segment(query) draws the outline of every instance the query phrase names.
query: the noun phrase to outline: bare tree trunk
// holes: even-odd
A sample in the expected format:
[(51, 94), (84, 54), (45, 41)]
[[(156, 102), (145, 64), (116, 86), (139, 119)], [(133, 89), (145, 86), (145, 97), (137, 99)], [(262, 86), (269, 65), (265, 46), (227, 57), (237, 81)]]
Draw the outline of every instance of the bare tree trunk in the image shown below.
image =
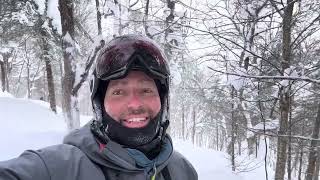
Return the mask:
[[(236, 122), (234, 121), (236, 121), (235, 117), (234, 106), (235, 106), (233, 101), (232, 102), (232, 106), (231, 111), (232, 109), (231, 118), (231, 124), (232, 122), (231, 127), (231, 153), (230, 151), (231, 157), (232, 171), (235, 171), (235, 140), (236, 142), (235, 137), (235, 128)], [(231, 92), (231, 96), (232, 100), (233, 100), (234, 100), (235, 96), (235, 91), (234, 87), (230, 87), (232, 88)]]
[(191, 134), (192, 138), (191, 136), (192, 140), (192, 143), (195, 144), (196, 129), (196, 107), (194, 107), (192, 113), (192, 120), (193, 124), (192, 129), (192, 136)]
[(172, 45), (170, 45), (174, 43), (175, 42), (169, 41), (168, 42), (168, 37), (173, 31), (172, 24), (174, 20), (175, 2), (176, 1), (170, 0), (166, 0), (167, 2), (167, 8), (171, 11), (167, 14), (169, 14), (166, 18), (165, 24), (166, 28), (165, 33), (165, 40), (164, 51), (169, 60), (169, 62), (172, 58)]
[(295, 152), (293, 163), (293, 166), (292, 166), (294, 170), (295, 176), (297, 175), (298, 169), (298, 165), (300, 153), (299, 149), (300, 151), (300, 143), (302, 143), (298, 140), (297, 144), (298, 144), (295, 149), (294, 148)]
[(73, 0), (59, 0), (59, 8), (61, 17), (62, 31), (62, 41), (64, 65), (64, 69), (63, 84), (62, 83), (63, 91), (63, 110), (68, 129), (71, 130), (79, 127), (80, 125), (79, 114), (79, 110), (77, 100), (77, 94), (72, 94), (73, 87), (75, 82), (75, 65), (74, 58), (72, 55), (72, 49), (74, 49), (74, 29), (73, 6)]
[[(52, 70), (52, 66), (49, 54), (49, 48), (48, 39), (49, 41), (48, 35), (45, 29), (41, 27), (40, 31), (41, 37), (41, 41), (43, 54), (43, 58), (45, 63), (46, 75), (46, 79), (48, 90), (48, 97), (50, 105), (51, 110), (56, 113), (57, 112), (56, 107), (55, 88), (54, 84), (54, 80)], [(43, 19), (42, 24), (46, 21), (49, 21), (49, 25), (50, 23), (50, 18), (49, 20), (47, 16), (48, 6), (48, 0), (46, 0), (45, 3), (45, 12), (43, 17), (41, 18)]]
[(317, 153), (318, 153), (316, 165), (316, 169), (314, 175), (314, 179), (312, 180), (319, 180), (319, 176), (320, 166), (320, 155), (319, 157), (320, 152), (320, 148), (318, 146), (318, 150)]
[(299, 165), (298, 176), (298, 180), (301, 180), (302, 169), (303, 165), (303, 146), (300, 150)]
[(291, 164), (292, 158), (292, 144), (291, 146), (292, 140), (291, 136), (292, 134), (292, 99), (294, 98), (290, 98), (289, 101), (289, 120), (288, 135), (289, 135), (288, 140), (288, 151), (287, 155), (288, 153), (287, 166), (287, 172), (288, 180), (291, 180), (291, 166), (292, 162)]
[(185, 106), (183, 102), (182, 104), (182, 121), (181, 125), (182, 129), (181, 136), (182, 134), (182, 139), (185, 140)]
[[(298, 174), (297, 178), (298, 176), (298, 180), (301, 180), (302, 169), (303, 165), (303, 158), (304, 152), (303, 152), (304, 150), (303, 141), (301, 140), (298, 147), (299, 149), (299, 163)], [(305, 125), (305, 123), (303, 122), (301, 130), (301, 134), (303, 134)]]
[(9, 77), (9, 73), (10, 75), (11, 70), (9, 66), (9, 57), (11, 56), (11, 52), (10, 54), (6, 54), (4, 58), (3, 58), (5, 66), (6, 67), (5, 70), (6, 74), (5, 72), (6, 86), (6, 91), (9, 92), (10, 92)]
[[(10, 51), (12, 52), (1, 53), (2, 57), (3, 57), (3, 61), (0, 61), (1, 79), (2, 87), (2, 91), (5, 91), (10, 92), (9, 87), (9, 82), (8, 77), (10, 72), (9, 65), (9, 59), (13, 52), (13, 50)], [(8, 42), (5, 38), (4, 43), (5, 44), (9, 43)]]
[(28, 57), (27, 50), (27, 41), (25, 41), (25, 53), (26, 63), (27, 75), (26, 79), (27, 77), (27, 98), (30, 99), (31, 97), (31, 90), (30, 75), (30, 68), (31, 64), (30, 66), (30, 61)]
[(1, 75), (1, 79), (2, 91), (4, 92), (6, 89), (6, 77), (5, 79), (6, 75), (6, 70), (5, 65), (3, 61), (0, 61), (0, 65)]
[(146, 0), (146, 4), (144, 18), (143, 22), (146, 35), (151, 38), (152, 38), (151, 34), (149, 32), (148, 27), (149, 29), (148, 21), (149, 7), (150, 0)]
[(319, 180), (319, 176), (320, 164), (320, 154), (319, 156), (320, 152), (320, 148), (318, 146), (317, 151), (318, 154), (317, 155), (316, 166), (314, 175), (314, 179), (312, 180)]
[(218, 152), (219, 148), (219, 125), (217, 120), (216, 122), (216, 149)]
[(101, 14), (100, 9), (99, 0), (95, 0), (96, 4), (97, 18), (98, 33), (98, 35), (102, 35), (102, 31), (101, 20)]
[[(290, 94), (290, 87), (281, 86), (280, 91), (280, 126), (278, 134), (277, 155), (276, 167), (275, 174), (275, 180), (284, 180), (285, 169), (287, 160), (287, 140), (285, 136), (286, 134), (288, 123), (289, 104)], [(292, 18), (293, 4), (294, 6), (293, 0), (287, 0), (287, 5), (284, 10), (283, 21), (283, 38), (282, 51), (283, 57), (281, 62), (282, 68), (282, 75), (284, 75), (285, 70), (290, 67), (291, 55), (291, 34)]]
[(317, 146), (318, 144), (316, 140), (314, 140), (319, 138), (320, 122), (320, 104), (319, 102), (317, 116), (314, 122), (314, 128), (312, 134), (312, 138), (310, 147), (310, 151), (308, 159), (308, 164), (306, 172), (306, 176), (305, 180), (312, 180), (315, 170), (315, 164), (317, 159), (318, 154), (317, 153)]
[(48, 92), (47, 84), (47, 80), (46, 73), (45, 71), (42, 71), (43, 74), (41, 75), (45, 78), (41, 79), (43, 80), (43, 84), (42, 95), (44, 101), (49, 101), (48, 98), (47, 92)]
[(45, 62), (46, 72), (47, 81), (48, 91), (49, 101), (51, 110), (56, 113), (57, 112), (56, 108), (56, 104), (55, 91), (54, 80), (52, 71), (51, 62), (49, 58), (49, 55), (48, 50), (49, 52), (48, 44), (44, 38), (43, 44), (44, 62)]

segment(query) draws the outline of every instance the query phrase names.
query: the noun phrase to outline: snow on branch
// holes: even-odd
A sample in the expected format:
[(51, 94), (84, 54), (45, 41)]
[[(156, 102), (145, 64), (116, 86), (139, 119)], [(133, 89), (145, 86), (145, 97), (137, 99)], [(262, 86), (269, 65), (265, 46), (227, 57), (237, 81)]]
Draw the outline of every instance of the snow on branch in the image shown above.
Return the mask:
[(211, 70), (215, 72), (221, 73), (223, 74), (236, 76), (244, 78), (255, 79), (272, 79), (285, 80), (289, 80), (304, 81), (312, 83), (320, 84), (320, 80), (316, 79), (314, 79), (302, 76), (258, 76), (246, 74), (239, 74), (231, 72), (226, 72), (214, 69), (210, 67), (207, 67)]
[(302, 136), (296, 135), (281, 135), (274, 133), (266, 133), (259, 131), (258, 131), (255, 129), (248, 129), (252, 132), (256, 134), (257, 134), (273, 137), (281, 137), (288, 138), (290, 137), (296, 139), (308, 141), (316, 141), (320, 142), (320, 139), (314, 139), (316, 138)]
[(100, 49), (105, 45), (105, 41), (103, 40), (101, 40), (100, 43), (100, 45), (96, 46), (93, 53), (91, 53), (86, 62), (85, 70), (84, 71), (80, 76), (81, 79), (80, 80), (74, 87), (72, 90), (72, 94), (74, 95), (77, 94), (78, 91), (82, 85), (86, 80), (88, 76), (89, 72), (90, 69)]

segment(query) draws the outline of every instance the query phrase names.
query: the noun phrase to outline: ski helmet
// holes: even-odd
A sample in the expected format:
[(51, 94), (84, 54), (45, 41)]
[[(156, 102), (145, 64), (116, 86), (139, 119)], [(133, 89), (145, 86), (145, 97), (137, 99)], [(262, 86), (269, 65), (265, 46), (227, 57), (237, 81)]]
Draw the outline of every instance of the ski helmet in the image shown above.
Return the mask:
[[(169, 123), (169, 76), (170, 74), (167, 59), (160, 47), (152, 40), (146, 37), (139, 35), (127, 35), (123, 36), (117, 37), (109, 42), (101, 49), (96, 61), (95, 68), (93, 74), (93, 79), (90, 86), (91, 92), (91, 97), (93, 108), (96, 118), (96, 120), (101, 122), (108, 136), (118, 136), (107, 126), (112, 126), (114, 129), (121, 130), (126, 127), (118, 127), (114, 121), (110, 121), (111, 117), (107, 115), (104, 109), (104, 97), (106, 89), (110, 80), (113, 80), (123, 78), (127, 75), (129, 71), (134, 70), (142, 71), (155, 80), (158, 89), (161, 102), (161, 109), (157, 117), (155, 128), (156, 133), (158, 137), (162, 138)], [(129, 147), (140, 145), (139, 143), (133, 144), (127, 140), (122, 143), (130, 146)], [(133, 132), (138, 130), (127, 129), (126, 132)], [(142, 144), (149, 143), (150, 139), (141, 143)], [(121, 141), (121, 138), (114, 137), (117, 141)], [(128, 136), (132, 136), (132, 134), (128, 134)], [(141, 137), (136, 139), (142, 139)]]

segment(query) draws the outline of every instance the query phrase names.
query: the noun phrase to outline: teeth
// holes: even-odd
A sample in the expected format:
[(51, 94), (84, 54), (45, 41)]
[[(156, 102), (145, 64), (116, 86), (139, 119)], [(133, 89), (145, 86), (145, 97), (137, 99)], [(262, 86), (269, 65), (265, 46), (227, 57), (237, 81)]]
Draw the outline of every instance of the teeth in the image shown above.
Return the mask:
[(133, 118), (126, 120), (129, 122), (138, 122), (143, 121), (146, 119), (144, 118)]

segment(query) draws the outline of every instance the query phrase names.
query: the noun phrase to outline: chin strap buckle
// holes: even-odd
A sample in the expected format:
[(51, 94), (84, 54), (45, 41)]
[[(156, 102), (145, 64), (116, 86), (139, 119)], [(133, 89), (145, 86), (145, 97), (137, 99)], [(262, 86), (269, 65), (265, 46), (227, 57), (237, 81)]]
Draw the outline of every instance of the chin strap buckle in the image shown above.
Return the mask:
[(170, 123), (169, 120), (165, 120), (165, 121), (161, 123), (159, 133), (158, 139), (159, 138), (162, 140), (166, 134), (166, 131)]

